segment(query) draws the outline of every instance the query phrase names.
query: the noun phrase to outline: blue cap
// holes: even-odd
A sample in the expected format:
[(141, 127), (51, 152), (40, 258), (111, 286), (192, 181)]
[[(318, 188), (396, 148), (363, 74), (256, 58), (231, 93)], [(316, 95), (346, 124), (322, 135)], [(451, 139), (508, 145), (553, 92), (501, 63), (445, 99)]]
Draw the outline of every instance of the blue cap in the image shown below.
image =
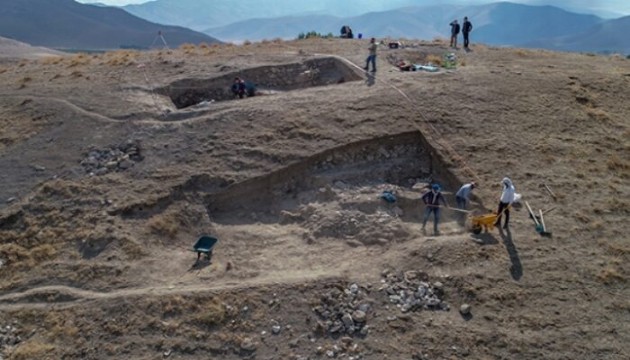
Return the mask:
[(436, 191), (440, 191), (441, 188), (439, 184), (433, 184), (432, 187), (432, 189)]

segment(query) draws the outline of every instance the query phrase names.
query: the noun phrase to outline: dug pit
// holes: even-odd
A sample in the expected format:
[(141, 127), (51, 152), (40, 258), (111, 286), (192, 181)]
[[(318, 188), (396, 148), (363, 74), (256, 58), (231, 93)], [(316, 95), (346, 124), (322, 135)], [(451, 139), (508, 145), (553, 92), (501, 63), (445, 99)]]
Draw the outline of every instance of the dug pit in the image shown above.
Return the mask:
[(346, 82), (362, 80), (362, 76), (342, 60), (332, 57), (324, 57), (301, 62), (274, 66), (265, 66), (246, 69), (237, 72), (233, 72), (217, 77), (203, 79), (195, 78), (181, 79), (161, 88), (155, 89), (156, 93), (168, 96), (176, 107), (180, 109), (206, 102), (215, 102), (233, 100), (234, 96), (231, 92), (230, 88), (234, 78), (239, 77), (255, 84), (258, 92), (267, 94), (271, 93), (298, 90), (312, 87), (332, 85)]
[[(273, 173), (233, 185), (222, 191), (209, 195), (206, 200), (210, 221), (226, 230), (246, 227), (254, 239), (258, 225), (273, 224), (286, 225), (293, 229), (293, 235), (298, 235), (310, 242), (328, 238), (346, 240), (353, 244), (382, 245), (391, 241), (405, 241), (413, 235), (421, 221), (419, 198), (424, 186), (434, 177), (444, 185), (455, 186), (453, 178), (446, 176), (433, 152), (419, 133), (415, 131), (356, 142), (317, 154), (303, 161)], [(397, 196), (396, 202), (389, 202), (380, 197), (386, 191), (390, 191)], [(462, 229), (454, 223), (449, 232), (458, 232)], [(457, 220), (445, 213), (444, 220)]]

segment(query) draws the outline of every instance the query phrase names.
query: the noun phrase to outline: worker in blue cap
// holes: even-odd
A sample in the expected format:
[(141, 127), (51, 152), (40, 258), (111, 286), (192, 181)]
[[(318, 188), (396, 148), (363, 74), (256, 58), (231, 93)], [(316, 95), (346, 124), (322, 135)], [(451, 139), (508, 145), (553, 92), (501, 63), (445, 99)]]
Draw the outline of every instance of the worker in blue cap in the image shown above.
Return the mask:
[(448, 207), (448, 205), (444, 197), (441, 192), (441, 188), (439, 184), (435, 183), (431, 185), (431, 190), (424, 194), (421, 198), (425, 206), (425, 211), (423, 221), (422, 229), (424, 232), (427, 221), (433, 211), (434, 217), (434, 232), (436, 235), (439, 233), (438, 229), (438, 225), (440, 217), (440, 209), (441, 205)]

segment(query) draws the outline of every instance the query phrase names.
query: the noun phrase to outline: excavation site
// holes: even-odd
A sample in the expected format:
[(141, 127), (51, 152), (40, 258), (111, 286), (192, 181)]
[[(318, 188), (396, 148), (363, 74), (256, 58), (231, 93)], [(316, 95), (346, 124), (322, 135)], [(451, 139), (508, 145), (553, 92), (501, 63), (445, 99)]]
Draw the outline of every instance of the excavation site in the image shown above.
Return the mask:
[[(62, 359), (393, 360), (467, 359), (627, 359), (630, 351), (629, 252), (626, 225), (630, 209), (629, 160), (630, 116), (630, 60), (618, 56), (490, 47), (473, 42), (470, 51), (452, 48), (445, 39), (431, 41), (383, 39), (376, 44), (376, 72), (364, 72), (370, 39), (311, 38), (193, 46), (145, 51), (124, 49), (102, 53), (56, 55), (52, 58), (4, 60), (0, 64), (0, 304), (0, 360)], [(256, 86), (254, 96), (234, 94), (231, 89), (237, 77)], [(416, 71), (404, 71), (404, 64), (420, 65)]]
[(155, 90), (158, 94), (169, 96), (176, 108), (180, 109), (196, 105), (202, 102), (218, 102), (236, 99), (230, 88), (235, 77), (245, 79), (255, 85), (257, 95), (271, 95), (278, 92), (292, 91), (306, 88), (338, 84), (361, 80), (362, 78), (357, 71), (342, 60), (334, 57), (311, 59), (300, 63), (293, 63), (271, 66), (265, 66), (243, 69), (237, 72), (232, 72), (216, 77), (204, 79), (184, 79), (178, 80), (166, 86)]

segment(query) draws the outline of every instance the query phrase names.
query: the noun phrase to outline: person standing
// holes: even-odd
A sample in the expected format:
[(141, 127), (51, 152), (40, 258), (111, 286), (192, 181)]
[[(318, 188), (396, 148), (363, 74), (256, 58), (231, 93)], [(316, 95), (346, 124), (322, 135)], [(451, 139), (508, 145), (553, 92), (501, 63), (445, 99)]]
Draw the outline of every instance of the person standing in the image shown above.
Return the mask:
[(454, 21), (450, 23), (451, 29), (451, 35), (450, 46), (454, 48), (457, 48), (457, 38), (460, 31), (460, 26), (457, 20), (454, 20)]
[(376, 72), (376, 59), (377, 45), (375, 39), (376, 38), (371, 38), (370, 42), (370, 46), (368, 47), (369, 53), (369, 54), (366, 60), (366, 65), (364, 68), (365, 71), (368, 71), (370, 62), (372, 65), (372, 72)]
[(439, 233), (438, 229), (438, 225), (440, 218), (440, 204), (449, 207), (444, 197), (441, 192), (440, 184), (433, 184), (430, 191), (424, 194), (421, 198), (426, 207), (424, 213), (422, 229), (424, 231), (427, 222), (432, 212), (434, 215), (434, 233), (437, 234)]
[(464, 49), (467, 50), (469, 49), (469, 35), (473, 28), (473, 24), (469, 21), (467, 17), (464, 17), (464, 20), (462, 26), (462, 32), (464, 40)]
[(515, 198), (515, 188), (511, 180), (506, 176), (502, 181), (503, 189), (502, 193), (498, 207), (497, 214), (497, 219), (494, 225), (497, 227), (500, 227), (501, 219), (503, 213), (505, 213), (505, 223), (503, 228), (506, 229), (509, 227), (510, 211), (509, 206), (514, 202)]
[(476, 182), (471, 182), (467, 184), (465, 184), (457, 191), (456, 195), (456, 199), (457, 207), (460, 209), (465, 210), (467, 206), (470, 202), (470, 195), (472, 191), (476, 186)]

